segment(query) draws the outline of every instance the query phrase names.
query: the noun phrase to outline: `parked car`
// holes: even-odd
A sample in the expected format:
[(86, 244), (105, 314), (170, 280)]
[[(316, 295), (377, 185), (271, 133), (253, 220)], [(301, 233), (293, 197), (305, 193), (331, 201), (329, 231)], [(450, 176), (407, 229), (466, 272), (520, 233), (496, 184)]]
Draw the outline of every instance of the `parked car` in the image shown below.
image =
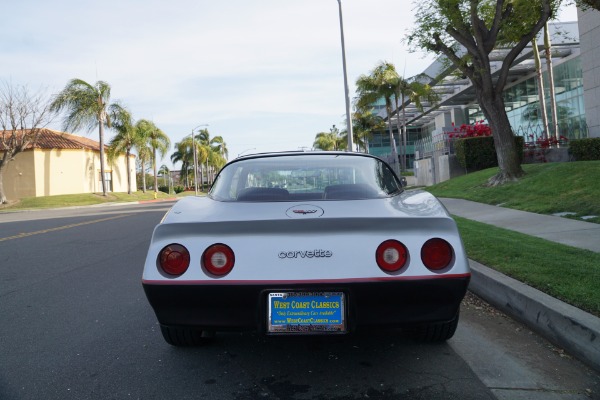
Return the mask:
[(445, 341), (454, 334), (459, 318), (459, 305), (467, 289), (470, 273), (466, 256), (455, 222), (435, 197), (423, 191), (404, 190), (400, 179), (384, 161), (371, 155), (346, 152), (289, 152), (245, 156), (229, 162), (221, 171), (207, 197), (187, 197), (178, 201), (154, 230), (143, 273), (143, 288), (160, 324), (164, 340), (175, 346), (197, 345), (217, 331), (255, 330), (267, 335), (344, 334), (363, 328), (403, 328), (424, 341)]

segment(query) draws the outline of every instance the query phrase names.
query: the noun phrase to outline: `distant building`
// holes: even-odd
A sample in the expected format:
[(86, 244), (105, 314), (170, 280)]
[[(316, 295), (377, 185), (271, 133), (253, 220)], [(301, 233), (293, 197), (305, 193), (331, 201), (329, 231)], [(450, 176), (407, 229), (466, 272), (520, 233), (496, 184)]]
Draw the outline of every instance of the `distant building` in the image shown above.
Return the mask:
[(582, 57), (582, 63), (583, 81), (585, 104), (585, 110), (590, 137), (600, 137), (600, 12), (593, 9), (583, 12), (578, 9), (578, 15)]
[[(88, 138), (48, 129), (43, 129), (35, 145), (29, 147), (22, 152), (16, 155), (14, 160), (9, 162), (3, 172), (3, 187), (8, 200), (16, 200), (21, 198), (69, 194), (90, 193), (102, 193), (102, 186), (100, 168), (100, 150), (99, 143)], [(112, 163), (105, 162), (105, 180), (107, 187), (107, 191), (122, 192), (127, 192), (127, 169), (125, 155), (121, 155)], [(135, 156), (132, 154), (130, 161), (131, 190), (136, 192)], [(0, 152), (3, 150), (0, 144)]]

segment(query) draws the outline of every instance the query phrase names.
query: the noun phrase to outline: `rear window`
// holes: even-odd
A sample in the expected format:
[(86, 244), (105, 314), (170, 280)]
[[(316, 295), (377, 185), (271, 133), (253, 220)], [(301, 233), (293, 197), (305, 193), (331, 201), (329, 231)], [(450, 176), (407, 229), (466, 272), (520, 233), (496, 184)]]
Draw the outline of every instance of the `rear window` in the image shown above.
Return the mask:
[(396, 176), (385, 163), (374, 157), (357, 155), (301, 153), (297, 155), (282, 155), (251, 158), (234, 161), (223, 168), (209, 193), (209, 197), (221, 201), (255, 201), (264, 202), (277, 201), (330, 200), (348, 200), (371, 199), (391, 196), (402, 191), (402, 187)]

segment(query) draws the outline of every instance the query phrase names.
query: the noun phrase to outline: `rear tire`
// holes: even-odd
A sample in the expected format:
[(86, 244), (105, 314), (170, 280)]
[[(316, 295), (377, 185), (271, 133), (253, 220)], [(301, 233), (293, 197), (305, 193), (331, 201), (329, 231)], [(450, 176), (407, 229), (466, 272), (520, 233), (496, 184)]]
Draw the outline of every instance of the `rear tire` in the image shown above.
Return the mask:
[(183, 347), (199, 346), (207, 343), (214, 336), (214, 332), (201, 330), (193, 328), (185, 328), (161, 325), (160, 324), (162, 334), (165, 341), (172, 346)]
[(415, 327), (409, 331), (412, 337), (418, 341), (430, 343), (443, 342), (453, 337), (457, 327), (459, 319), (459, 312), (453, 319), (447, 322), (429, 324)]

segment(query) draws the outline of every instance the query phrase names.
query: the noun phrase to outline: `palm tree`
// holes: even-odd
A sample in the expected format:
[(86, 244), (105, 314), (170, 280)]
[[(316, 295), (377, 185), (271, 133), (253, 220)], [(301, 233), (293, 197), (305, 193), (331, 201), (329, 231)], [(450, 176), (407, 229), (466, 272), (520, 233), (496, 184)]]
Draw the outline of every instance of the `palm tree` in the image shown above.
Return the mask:
[(161, 159), (163, 159), (171, 144), (169, 137), (162, 131), (152, 122), (148, 121), (150, 127), (149, 138), (149, 143), (152, 150), (152, 159), (154, 179), (154, 191), (158, 193), (158, 182), (157, 159), (157, 151), (160, 153)]
[[(200, 166), (201, 165), (201, 183), (204, 187), (203, 170), (205, 170), (207, 184), (211, 182), (211, 176), (225, 164), (228, 153), (227, 147), (222, 137), (218, 136), (211, 138), (208, 129), (201, 129), (196, 136), (197, 142), (197, 153)], [(206, 168), (202, 167), (203, 162)]]
[(391, 125), (392, 105), (392, 97), (396, 94), (393, 85), (397, 78), (397, 73), (388, 67), (388, 63), (382, 62), (375, 67), (368, 75), (360, 75), (356, 82), (357, 92), (356, 104), (357, 108), (362, 109), (369, 107), (382, 97), (385, 101), (385, 105), (388, 122), (388, 126), (391, 150), (393, 161), (396, 172), (398, 172), (398, 157), (396, 145)]
[(92, 85), (80, 79), (72, 79), (58, 95), (54, 99), (50, 107), (52, 111), (57, 112), (66, 110), (67, 114), (63, 121), (63, 130), (68, 131), (86, 128), (90, 131), (98, 126), (99, 132), (100, 158), (100, 169), (103, 195), (107, 195), (105, 176), (104, 149), (104, 127), (112, 128), (112, 118), (124, 111), (123, 107), (117, 102), (110, 104), (110, 94), (111, 88), (109, 84), (103, 81), (99, 81)]
[(143, 194), (146, 193), (146, 165), (152, 160), (153, 150), (150, 144), (150, 136), (151, 132), (155, 125), (146, 120), (142, 119), (135, 123), (134, 128), (136, 132), (135, 134), (139, 139), (134, 146), (138, 155), (141, 172)]
[(172, 163), (174, 164), (178, 162), (182, 162), (181, 171), (181, 178), (186, 180), (186, 187), (190, 187), (189, 178), (189, 173), (190, 169), (193, 165), (193, 154), (192, 141), (190, 137), (186, 137), (181, 141), (175, 144), (176, 151), (172, 154), (170, 158)]
[(324, 151), (340, 150), (344, 149), (347, 144), (347, 140), (340, 133), (337, 127), (333, 125), (329, 132), (321, 132), (316, 134), (313, 146), (315, 149), (326, 150)]
[(128, 194), (131, 194), (131, 186), (132, 188), (130, 169), (131, 171), (130, 162), (131, 151), (145, 138), (140, 136), (140, 131), (136, 129), (133, 123), (131, 115), (128, 111), (124, 110), (119, 116), (118, 120), (113, 122), (113, 126), (117, 133), (115, 137), (110, 142), (107, 153), (109, 162), (115, 159), (118, 155), (125, 153), (126, 159), (127, 179), (128, 185)]
[(167, 165), (164, 164), (159, 168), (158, 173), (163, 176), (163, 186), (168, 186), (167, 176), (170, 174), (170, 170)]
[[(396, 110), (396, 121), (398, 132), (400, 132), (400, 127), (399, 106), (401, 103), (403, 116), (401, 144), (402, 150), (402, 160), (401, 165), (403, 170), (407, 169), (406, 160), (407, 141), (406, 106), (412, 102), (422, 112), (424, 108), (423, 103), (433, 104), (439, 102), (439, 95), (434, 91), (430, 85), (420, 82), (421, 76), (414, 77), (407, 80), (395, 73), (396, 77), (390, 81), (394, 90), (394, 94)], [(388, 69), (395, 71), (393, 64), (386, 63)]]
[(385, 121), (380, 117), (372, 113), (372, 106), (367, 109), (361, 110), (357, 109), (353, 114), (352, 121), (353, 119), (353, 132), (355, 136), (355, 142), (363, 145), (364, 153), (369, 153), (369, 140), (375, 130), (376, 131), (385, 130)]

